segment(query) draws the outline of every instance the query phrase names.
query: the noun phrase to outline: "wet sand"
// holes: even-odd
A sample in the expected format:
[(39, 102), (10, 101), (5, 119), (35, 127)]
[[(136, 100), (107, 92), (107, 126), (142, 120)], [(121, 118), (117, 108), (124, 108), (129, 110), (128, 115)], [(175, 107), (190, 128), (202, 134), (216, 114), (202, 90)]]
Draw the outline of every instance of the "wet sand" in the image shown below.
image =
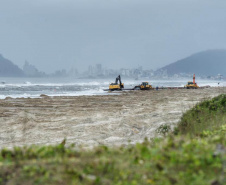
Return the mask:
[(73, 142), (76, 146), (81, 145), (85, 147), (90, 147), (98, 145), (106, 145), (111, 146), (131, 143), (142, 142), (145, 137), (150, 138), (158, 136), (156, 129), (163, 124), (168, 124), (173, 128), (184, 112), (192, 107), (200, 101), (205, 100), (226, 92), (226, 86), (221, 88), (189, 89), (171, 89), (144, 91), (132, 91), (122, 92), (118, 95), (110, 93), (112, 95), (96, 96), (60, 97), (52, 97), (44, 96), (35, 99), (27, 98), (19, 98), (15, 99), (9, 98), (0, 101), (0, 147), (9, 147), (36, 144), (44, 144), (44, 145), (60, 143), (65, 137), (68, 144)]

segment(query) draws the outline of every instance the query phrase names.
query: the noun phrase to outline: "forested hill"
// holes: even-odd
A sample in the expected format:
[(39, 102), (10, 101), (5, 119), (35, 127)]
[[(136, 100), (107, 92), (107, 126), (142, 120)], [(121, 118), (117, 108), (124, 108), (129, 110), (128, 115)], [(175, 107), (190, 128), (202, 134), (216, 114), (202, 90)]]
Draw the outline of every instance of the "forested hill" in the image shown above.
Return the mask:
[(9, 60), (5, 58), (0, 54), (0, 76), (3, 77), (20, 77), (24, 76), (24, 73), (23, 72), (19, 67)]
[(225, 76), (226, 76), (226, 50), (207, 50), (209, 51), (205, 51), (197, 53), (173, 63), (166, 66), (158, 70), (167, 70), (168, 75), (172, 75), (182, 73), (194, 73), (198, 75), (214, 75), (221, 74)]

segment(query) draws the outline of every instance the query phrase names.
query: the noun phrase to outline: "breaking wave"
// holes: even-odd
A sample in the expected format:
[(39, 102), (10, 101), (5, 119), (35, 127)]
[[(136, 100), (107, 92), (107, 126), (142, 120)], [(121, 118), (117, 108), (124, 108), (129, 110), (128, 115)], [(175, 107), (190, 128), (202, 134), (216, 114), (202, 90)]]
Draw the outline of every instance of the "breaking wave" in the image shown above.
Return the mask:
[[(38, 98), (42, 94), (50, 96), (81, 96), (86, 95), (84, 96), (101, 95), (106, 95), (109, 93), (102, 89), (107, 89), (109, 84), (115, 80), (113, 79), (94, 79), (96, 80), (90, 79), (49, 79), (39, 78), (41, 79), (33, 78), (29, 79), (17, 78), (12, 78), (6, 79), (0, 78), (0, 99), (5, 99), (6, 97), (17, 98)], [(140, 84), (143, 81), (149, 81), (153, 87), (182, 87), (190, 80), (153, 80), (141, 79), (137, 80), (127, 79), (122, 81), (125, 85), (125, 88), (132, 88), (136, 85)], [(213, 87), (222, 86), (226, 86), (226, 81), (217, 81), (197, 80), (199, 86), (206, 86), (208, 85)]]

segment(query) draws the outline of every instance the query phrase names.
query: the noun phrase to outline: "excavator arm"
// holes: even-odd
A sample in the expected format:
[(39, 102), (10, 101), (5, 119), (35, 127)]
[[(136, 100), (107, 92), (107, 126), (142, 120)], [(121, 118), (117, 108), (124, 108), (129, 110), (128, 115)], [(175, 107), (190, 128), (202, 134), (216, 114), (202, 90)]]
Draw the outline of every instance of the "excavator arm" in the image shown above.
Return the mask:
[(120, 88), (122, 85), (121, 79), (120, 75), (116, 78), (115, 83), (116, 84), (118, 84), (118, 80), (120, 84)]

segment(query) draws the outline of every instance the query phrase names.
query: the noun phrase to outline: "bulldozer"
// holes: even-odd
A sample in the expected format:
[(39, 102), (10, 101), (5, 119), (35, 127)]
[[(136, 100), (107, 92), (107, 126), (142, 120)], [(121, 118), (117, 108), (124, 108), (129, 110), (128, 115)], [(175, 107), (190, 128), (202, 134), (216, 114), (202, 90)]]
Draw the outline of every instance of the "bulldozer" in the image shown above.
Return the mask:
[(184, 87), (188, 89), (195, 89), (199, 88), (199, 87), (195, 81), (195, 73), (193, 76), (193, 82), (189, 81)]
[(121, 78), (120, 75), (116, 78), (115, 83), (111, 83), (109, 86), (109, 90), (111, 91), (118, 90), (122, 90), (124, 87), (124, 83), (121, 82)]
[(148, 90), (153, 89), (151, 85), (147, 82), (143, 82), (139, 85), (134, 87), (134, 89), (144, 90)]

